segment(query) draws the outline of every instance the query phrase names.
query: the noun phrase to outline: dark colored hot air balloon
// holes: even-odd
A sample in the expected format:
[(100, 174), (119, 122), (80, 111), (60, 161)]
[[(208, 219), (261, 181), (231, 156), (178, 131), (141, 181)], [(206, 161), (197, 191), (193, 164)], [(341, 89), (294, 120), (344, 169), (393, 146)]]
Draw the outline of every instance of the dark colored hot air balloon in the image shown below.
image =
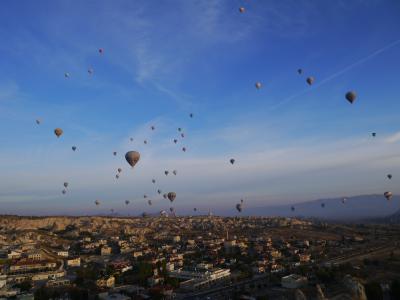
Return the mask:
[(260, 82), (257, 82), (256, 81), (255, 86), (257, 89), (261, 89), (262, 85)]
[(351, 105), (356, 99), (357, 96), (355, 92), (354, 91), (350, 91), (346, 93), (345, 96), (345, 97), (349, 103), (350, 101)]
[(145, 193), (143, 197), (146, 199), (147, 197), (147, 195)]
[(134, 139), (131, 137), (130, 140), (132, 143)]
[(163, 192), (159, 189), (157, 190), (158, 194), (161, 194)]
[(186, 152), (186, 147), (183, 147), (182, 150), (184, 152)]
[(174, 201), (176, 197), (176, 193), (174, 192), (169, 192), (167, 195), (168, 199), (172, 202)]
[(239, 201), (242, 203), (244, 203), (244, 200), (242, 199)]
[(175, 144), (176, 144), (178, 140), (176, 139), (173, 140)]
[(72, 150), (75, 151), (76, 151), (77, 147), (76, 146), (72, 146)]
[(167, 170), (163, 172), (165, 173), (164, 174), (167, 176), (169, 173), (169, 171)]
[(372, 134), (373, 137), (376, 137), (376, 133), (374, 131)]
[(99, 48), (99, 50), (98, 50), (100, 54), (103, 54), (104, 53), (104, 49), (103, 48)]
[(181, 133), (181, 137), (184, 138), (185, 137), (184, 133)]
[(126, 153), (125, 156), (126, 161), (130, 164), (132, 168), (135, 166), (140, 159), (140, 153), (136, 151), (130, 151)]
[(142, 215), (143, 218), (147, 217), (147, 213), (145, 212), (143, 212)]
[(233, 165), (235, 163), (235, 159), (231, 158), (233, 159), (230, 159), (230, 163)]
[(64, 189), (63, 191), (62, 189), (62, 194), (66, 194), (67, 191)]
[(173, 170), (173, 174), (176, 175), (177, 175), (177, 170)]
[(239, 211), (237, 212), (242, 212), (242, 205), (241, 204), (237, 204), (236, 207), (236, 209)]
[(144, 140), (144, 144), (147, 144), (147, 140)]
[(119, 168), (117, 169), (118, 173), (121, 173), (123, 171), (121, 170), (123, 169)]
[(174, 208), (172, 207), (170, 207), (170, 212), (173, 213), (174, 212)]
[(155, 126), (151, 126), (151, 130), (155, 130)]
[(295, 207), (293, 205), (291, 208), (291, 211), (295, 211)]
[(163, 198), (166, 199), (168, 198), (166, 192), (164, 195), (163, 193)]
[(64, 73), (65, 78), (69, 78), (70, 76), (71, 75), (67, 72)]
[(113, 152), (113, 155), (116, 156), (117, 154), (117, 152)]
[(117, 174), (115, 175), (116, 179), (119, 179), (120, 175), (119, 177), (119, 174)]
[(181, 132), (182, 130), (182, 128), (178, 128), (178, 131)]
[(388, 174), (387, 177), (388, 179), (392, 179), (392, 174)]
[(36, 122), (37, 125), (40, 125), (41, 121), (40, 119), (37, 119)]
[(240, 7), (239, 10), (240, 13), (244, 13), (245, 12), (245, 8), (244, 7)]
[(88, 68), (88, 72), (90, 75), (94, 73), (92, 72), (94, 72), (92, 68)]
[(125, 204), (127, 205), (131, 202), (129, 200), (125, 200)]
[(302, 74), (303, 72), (303, 70), (301, 68), (297, 70), (298, 74)]
[(197, 210), (197, 208), (192, 209), (196, 212)]
[(190, 118), (193, 118), (194, 114), (193, 116), (193, 113), (191, 113), (189, 114)]
[(392, 200), (391, 199), (393, 196), (392, 192), (388, 191), (384, 193), (384, 197), (388, 200)]
[(56, 128), (54, 131), (54, 132), (58, 139), (63, 133), (63, 130), (60, 128)]
[(151, 206), (152, 205), (152, 201), (150, 200), (148, 200), (148, 204)]
[(156, 182), (156, 180), (154, 179), (152, 179), (152, 183), (155, 184)]
[(309, 85), (312, 85), (313, 84), (315, 80), (314, 77), (311, 76), (307, 78), (306, 81)]
[(343, 198), (342, 201), (343, 204), (345, 204), (347, 200), (346, 198)]
[(98, 206), (100, 204), (99, 200), (95, 200), (95, 205)]
[(321, 203), (321, 207), (324, 208), (325, 207), (325, 203)]
[(65, 188), (67, 188), (69, 184), (68, 182), (64, 182), (64, 184), (63, 184)]

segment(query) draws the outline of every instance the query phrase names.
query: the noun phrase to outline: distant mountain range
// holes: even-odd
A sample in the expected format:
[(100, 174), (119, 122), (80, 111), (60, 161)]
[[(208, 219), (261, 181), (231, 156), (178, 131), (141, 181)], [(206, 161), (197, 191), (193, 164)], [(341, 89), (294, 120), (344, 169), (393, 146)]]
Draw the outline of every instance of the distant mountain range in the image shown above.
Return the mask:
[[(254, 207), (244, 208), (243, 212), (245, 215), (268, 216), (304, 217), (310, 217), (331, 220), (353, 221), (362, 219), (390, 217), (400, 219), (400, 196), (393, 196), (392, 200), (388, 201), (381, 195), (365, 195), (350, 197), (346, 198), (345, 204), (342, 203), (342, 198), (322, 199), (294, 204), (266, 207)], [(295, 209), (293, 212), (291, 209), (292, 205)], [(322, 203), (324, 203), (325, 207), (321, 207)]]

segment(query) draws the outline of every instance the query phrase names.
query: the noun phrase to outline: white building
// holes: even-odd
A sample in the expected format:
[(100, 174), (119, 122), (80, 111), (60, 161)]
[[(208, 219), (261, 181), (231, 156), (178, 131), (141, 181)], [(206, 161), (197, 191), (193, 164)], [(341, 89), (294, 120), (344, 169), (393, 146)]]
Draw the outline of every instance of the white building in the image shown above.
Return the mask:
[(67, 259), (66, 261), (66, 265), (69, 267), (79, 267), (81, 265), (81, 261), (80, 257), (78, 257), (76, 258)]
[(63, 257), (68, 257), (69, 255), (68, 251), (58, 251), (57, 254), (58, 256)]
[(306, 285), (308, 281), (307, 278), (296, 274), (292, 274), (284, 277), (282, 277), (281, 281), (282, 287), (293, 289), (298, 288), (300, 288)]

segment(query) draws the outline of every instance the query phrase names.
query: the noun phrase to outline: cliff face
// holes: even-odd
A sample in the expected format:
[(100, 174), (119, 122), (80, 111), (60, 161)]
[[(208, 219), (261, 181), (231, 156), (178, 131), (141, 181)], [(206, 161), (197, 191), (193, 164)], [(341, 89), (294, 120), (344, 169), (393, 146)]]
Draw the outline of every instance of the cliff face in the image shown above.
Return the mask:
[(136, 221), (133, 219), (107, 218), (108, 217), (33, 217), (35, 218), (27, 217), (3, 216), (0, 219), (0, 229), (15, 230), (29, 230), (46, 229), (56, 231), (64, 230), (68, 227), (73, 227), (81, 229), (91, 229), (95, 228), (100, 229), (116, 229), (123, 225), (133, 225)]

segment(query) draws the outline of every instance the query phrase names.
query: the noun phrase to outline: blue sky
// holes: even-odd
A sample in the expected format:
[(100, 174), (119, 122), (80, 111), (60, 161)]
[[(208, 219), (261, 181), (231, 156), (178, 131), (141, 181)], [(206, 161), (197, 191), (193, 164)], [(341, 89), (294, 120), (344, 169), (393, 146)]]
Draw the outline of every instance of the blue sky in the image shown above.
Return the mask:
[[(176, 210), (184, 212), (195, 206), (204, 212), (210, 208), (230, 210), (244, 197), (247, 206), (273, 205), (329, 197), (400, 191), (400, 124), (399, 120), (400, 18), (400, 1), (266, 1), (254, 0), (98, 1), (3, 1), (0, 13), (0, 213), (103, 213), (113, 207), (118, 212), (139, 213), (143, 211), (154, 212), (169, 208), (169, 203), (157, 196), (156, 189), (177, 192)], [(139, 150), (143, 156), (134, 171), (129, 169), (122, 155), (129, 150)], [(353, 105), (348, 104), (343, 95), (349, 90), (355, 90), (359, 96)], [(175, 146), (171, 140), (179, 136), (177, 127), (183, 127), (186, 137)], [(55, 127), (63, 127), (64, 135), (58, 140), (53, 133)], [(63, 181), (71, 183), (67, 195), (61, 195)], [(148, 208), (142, 194), (148, 194), (155, 204)], [(178, 176), (163, 176), (165, 169), (178, 171)], [(312, 87), (305, 83), (307, 75), (317, 79)], [(114, 176), (118, 167), (124, 168), (118, 182)], [(92, 205), (97, 198), (103, 203), (99, 209)], [(258, 91), (254, 85), (258, 80), (264, 86)], [(228, 163), (231, 157), (237, 159), (234, 167)], [(387, 173), (393, 173), (392, 182), (385, 179)], [(127, 199), (132, 203), (127, 209), (122, 202)], [(296, 74), (299, 67), (305, 71), (303, 75)], [(40, 126), (35, 125), (36, 118), (43, 120)], [(189, 149), (185, 154), (180, 150), (183, 145)], [(247, 10), (242, 14), (237, 10), (242, 6)], [(94, 73), (89, 75), (87, 69), (93, 67)], [(371, 132), (377, 132), (377, 138), (371, 138)], [(72, 145), (78, 146), (78, 151), (72, 152)], [(157, 179), (156, 186), (151, 183), (152, 177)]]

